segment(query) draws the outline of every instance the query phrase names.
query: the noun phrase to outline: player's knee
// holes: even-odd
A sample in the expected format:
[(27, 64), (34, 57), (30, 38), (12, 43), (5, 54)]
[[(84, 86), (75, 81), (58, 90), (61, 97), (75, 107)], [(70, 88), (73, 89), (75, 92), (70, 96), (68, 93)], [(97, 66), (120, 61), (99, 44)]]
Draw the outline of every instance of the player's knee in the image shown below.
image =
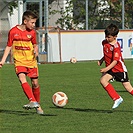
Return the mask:
[(36, 88), (39, 87), (39, 84), (37, 79), (33, 79), (31, 80), (32, 86), (32, 88)]
[(32, 88), (38, 88), (39, 86), (38, 82), (34, 81), (32, 81)]
[(39, 84), (37, 83), (33, 83), (32, 86), (32, 88), (38, 88), (39, 86)]
[(101, 78), (100, 81), (101, 86), (102, 85), (106, 82), (104, 78)]

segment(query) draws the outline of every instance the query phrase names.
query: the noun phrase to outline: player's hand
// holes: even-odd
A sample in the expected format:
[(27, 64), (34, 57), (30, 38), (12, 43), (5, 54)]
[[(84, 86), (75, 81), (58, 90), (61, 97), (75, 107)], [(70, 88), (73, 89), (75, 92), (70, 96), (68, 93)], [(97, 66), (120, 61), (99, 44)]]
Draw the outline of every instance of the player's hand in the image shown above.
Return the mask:
[(100, 70), (101, 73), (105, 73), (109, 70), (107, 68), (103, 68), (101, 69)]
[(38, 52), (34, 52), (35, 58), (38, 57), (39, 53)]
[(1, 69), (3, 65), (0, 61), (0, 67)]
[(35, 58), (38, 57), (39, 54), (38, 49), (38, 45), (36, 44), (34, 44), (34, 54)]
[(99, 61), (97, 62), (98, 66), (101, 66), (102, 63)]
[(98, 66), (101, 66), (103, 62), (103, 59), (102, 59), (97, 62)]

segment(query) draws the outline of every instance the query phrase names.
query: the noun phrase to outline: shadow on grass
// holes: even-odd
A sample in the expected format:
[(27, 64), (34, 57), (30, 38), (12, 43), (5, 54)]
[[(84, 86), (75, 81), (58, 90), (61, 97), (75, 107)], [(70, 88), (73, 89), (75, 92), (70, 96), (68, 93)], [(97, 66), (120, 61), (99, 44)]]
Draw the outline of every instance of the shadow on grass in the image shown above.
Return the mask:
[(119, 90), (116, 92), (124, 92), (128, 93), (128, 91), (124, 90)]
[(66, 108), (55, 107), (51, 107), (49, 108), (60, 109), (69, 110), (81, 112), (91, 112), (104, 113), (108, 113), (121, 112), (125, 112), (123, 113), (127, 112), (125, 113), (130, 113), (133, 111), (120, 110), (116, 109), (118, 110), (111, 110), (113, 109), (108, 110), (104, 110), (92, 109), (88, 109), (74, 108), (68, 108), (64, 107)]
[[(25, 111), (21, 111), (7, 110), (0, 110), (0, 113), (9, 114), (13, 114), (22, 116), (31, 115), (39, 115), (35, 112), (31, 112)], [(58, 115), (48, 114), (42, 114), (39, 116), (56, 116)]]

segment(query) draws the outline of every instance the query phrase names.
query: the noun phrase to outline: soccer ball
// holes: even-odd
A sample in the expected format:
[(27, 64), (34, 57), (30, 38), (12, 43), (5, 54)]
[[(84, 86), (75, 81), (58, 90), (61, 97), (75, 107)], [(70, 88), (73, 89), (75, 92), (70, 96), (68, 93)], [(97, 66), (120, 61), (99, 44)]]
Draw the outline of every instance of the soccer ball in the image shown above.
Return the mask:
[(70, 60), (71, 63), (76, 63), (77, 61), (78, 60), (74, 57), (73, 56)]
[(56, 92), (52, 97), (53, 104), (58, 107), (63, 107), (68, 103), (68, 99), (67, 95), (63, 92)]

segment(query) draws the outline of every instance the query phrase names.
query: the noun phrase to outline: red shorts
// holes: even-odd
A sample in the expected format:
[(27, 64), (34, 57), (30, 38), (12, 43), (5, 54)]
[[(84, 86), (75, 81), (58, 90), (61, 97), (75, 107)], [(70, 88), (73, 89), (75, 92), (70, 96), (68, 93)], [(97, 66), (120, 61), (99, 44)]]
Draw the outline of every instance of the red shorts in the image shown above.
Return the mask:
[(30, 68), (23, 66), (16, 66), (15, 69), (17, 75), (21, 73), (25, 73), (28, 77), (33, 78), (37, 78), (38, 76), (38, 68)]

